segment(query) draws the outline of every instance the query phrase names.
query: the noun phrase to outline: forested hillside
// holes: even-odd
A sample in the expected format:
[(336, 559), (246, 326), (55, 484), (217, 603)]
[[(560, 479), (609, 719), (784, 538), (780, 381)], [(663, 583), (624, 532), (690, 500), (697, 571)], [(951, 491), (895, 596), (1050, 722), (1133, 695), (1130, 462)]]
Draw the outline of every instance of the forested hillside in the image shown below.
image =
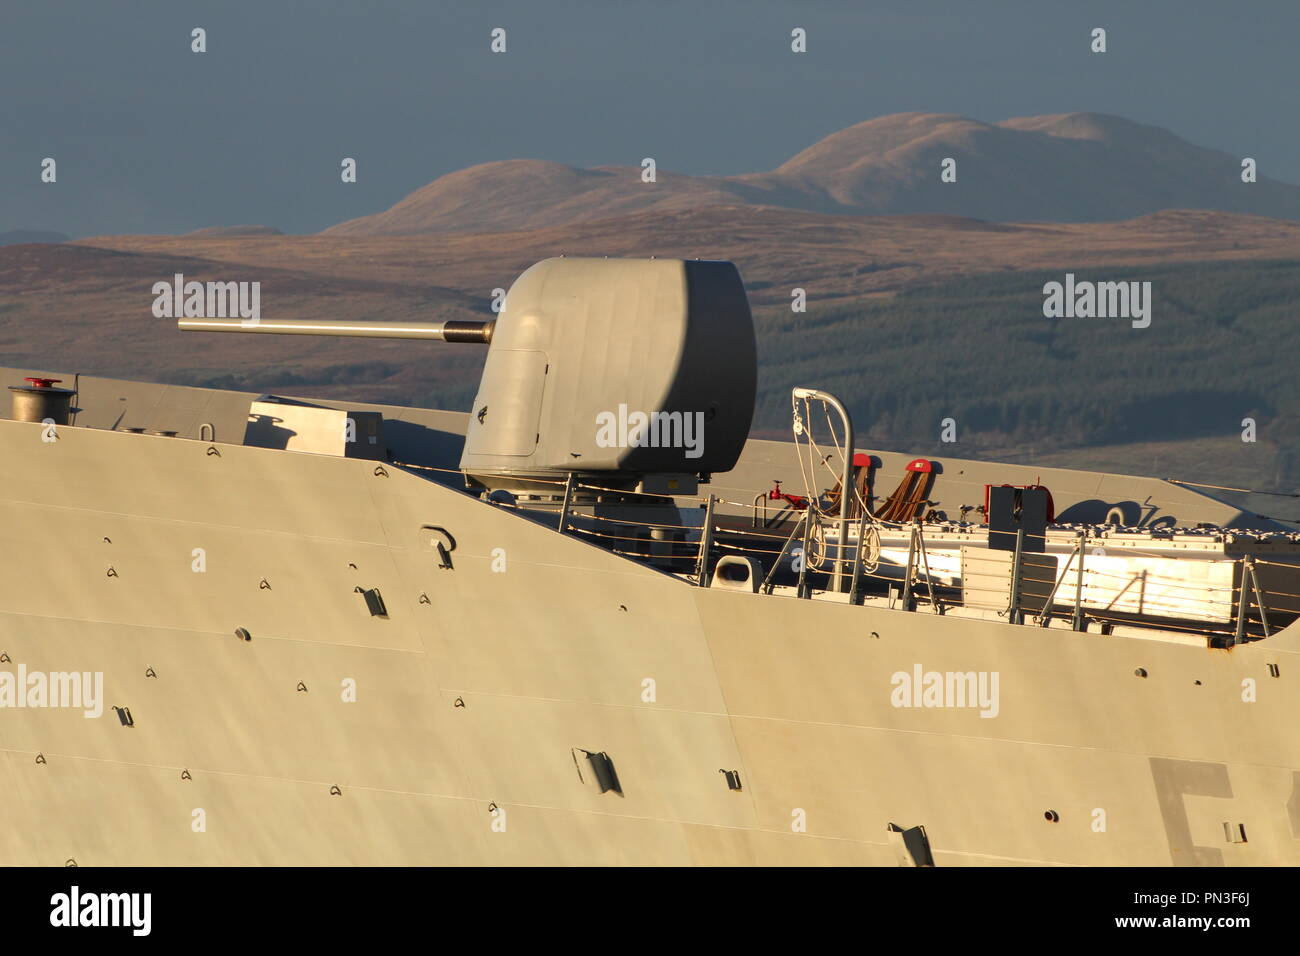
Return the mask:
[[(789, 431), (789, 388), (795, 384), (825, 387), (845, 399), (866, 442), (977, 457), (976, 452), (1034, 447), (1041, 453), (1062, 448), (1214, 437), (1240, 438), (1245, 417), (1256, 420), (1258, 442), (1274, 447), (1279, 456), (1270, 478), (1294, 481), (1300, 457), (1300, 387), (1295, 363), (1300, 354), (1300, 261), (1279, 261), (1157, 265), (1076, 272), (1076, 281), (1151, 281), (1152, 314), (1149, 328), (1134, 328), (1123, 318), (1044, 318), (1043, 283), (1063, 280), (1063, 271), (978, 275), (907, 290), (893, 297), (811, 305), (805, 315), (767, 308), (757, 315), (762, 368), (757, 426), (765, 430)], [(953, 418), (960, 450), (940, 441), (941, 421)]]

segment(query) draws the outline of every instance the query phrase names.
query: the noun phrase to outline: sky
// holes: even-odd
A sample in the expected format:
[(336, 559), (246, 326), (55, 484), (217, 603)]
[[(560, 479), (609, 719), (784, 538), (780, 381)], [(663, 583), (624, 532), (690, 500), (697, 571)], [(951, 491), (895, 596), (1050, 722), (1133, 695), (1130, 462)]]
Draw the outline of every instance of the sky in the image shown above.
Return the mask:
[[(904, 111), (954, 113), (993, 123), (1014, 116), (1083, 111), (1110, 113), (1168, 129), (1192, 143), (1258, 159), (1260, 175), (1299, 184), (1300, 5), (1293, 1), (1059, 3), (1048, 0), (857, 2), (746, 0), (443, 2), (435, 0), (135, 0), (0, 0), (0, 230), (47, 229), (79, 237), (118, 233), (178, 233), (204, 227), (258, 223), (301, 234), (384, 209), (439, 176), (480, 162), (534, 157), (578, 166), (633, 165), (652, 155), (660, 168), (702, 175), (767, 171), (831, 132), (873, 117)], [(1107, 29), (1107, 53), (1089, 52), (1094, 27)], [(791, 53), (791, 29), (807, 30), (807, 53)], [(340, 162), (357, 159), (357, 182), (341, 182)], [(506, 53), (490, 52), (492, 29), (506, 30)], [(205, 29), (207, 52), (192, 53), (192, 29)], [(57, 182), (40, 181), (45, 157), (55, 158)]]

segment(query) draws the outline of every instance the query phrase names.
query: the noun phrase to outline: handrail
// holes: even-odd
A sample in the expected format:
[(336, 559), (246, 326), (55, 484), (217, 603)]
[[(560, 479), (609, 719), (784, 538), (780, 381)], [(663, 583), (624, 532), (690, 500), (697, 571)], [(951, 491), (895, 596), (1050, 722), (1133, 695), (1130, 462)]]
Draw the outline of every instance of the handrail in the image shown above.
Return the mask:
[(706, 511), (701, 536), (700, 550), (698, 562), (698, 585), (706, 588), (710, 584), (709, 559), (713, 538), (713, 521), (715, 498), (711, 493), (707, 500)]
[[(849, 489), (852, 483), (855, 440), (852, 418), (841, 401), (829, 392), (805, 387), (794, 387), (792, 391), (792, 401), (802, 400), (807, 401), (818, 400), (835, 409), (841, 416), (845, 429), (843, 474), (841, 480), (839, 531), (839, 554), (847, 546), (850, 503)], [(833, 579), (833, 590), (839, 592), (849, 590), (843, 586), (843, 561), (837, 559)], [(813, 505), (809, 502), (810, 511)]]

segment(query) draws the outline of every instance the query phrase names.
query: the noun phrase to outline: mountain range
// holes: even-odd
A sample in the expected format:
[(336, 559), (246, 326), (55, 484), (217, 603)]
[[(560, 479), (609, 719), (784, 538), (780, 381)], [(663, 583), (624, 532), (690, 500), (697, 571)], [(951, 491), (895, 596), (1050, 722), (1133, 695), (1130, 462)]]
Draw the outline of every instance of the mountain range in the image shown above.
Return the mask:
[[(1087, 222), (1129, 219), (1166, 209), (1205, 209), (1300, 220), (1300, 188), (1259, 175), (1257, 182), (1242, 182), (1242, 157), (1196, 146), (1163, 129), (1104, 114), (1074, 113), (1009, 119), (992, 124), (950, 114), (901, 113), (868, 120), (829, 135), (771, 171), (728, 176), (695, 176), (658, 169), (655, 182), (643, 182), (641, 166), (602, 166), (586, 169), (535, 159), (516, 159), (480, 164), (439, 177), (386, 210), (329, 227), (323, 234), (343, 236), (404, 235), (539, 229), (649, 211), (668, 213), (714, 205), (766, 206), (837, 215), (946, 214), (999, 222)], [(946, 159), (955, 160), (955, 182), (940, 180)]]

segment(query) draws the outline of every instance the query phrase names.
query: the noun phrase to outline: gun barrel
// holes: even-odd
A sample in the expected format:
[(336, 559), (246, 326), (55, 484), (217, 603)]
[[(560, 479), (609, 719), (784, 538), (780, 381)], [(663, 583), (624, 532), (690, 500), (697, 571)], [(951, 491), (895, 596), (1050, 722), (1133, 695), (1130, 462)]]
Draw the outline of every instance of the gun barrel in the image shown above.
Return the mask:
[(190, 318), (177, 320), (177, 329), (190, 331), (236, 332), (382, 338), (417, 339), (462, 343), (490, 344), (495, 323), (491, 321), (450, 320), (432, 323), (397, 322), (383, 323), (348, 322), (291, 319), (271, 320), (228, 318)]

